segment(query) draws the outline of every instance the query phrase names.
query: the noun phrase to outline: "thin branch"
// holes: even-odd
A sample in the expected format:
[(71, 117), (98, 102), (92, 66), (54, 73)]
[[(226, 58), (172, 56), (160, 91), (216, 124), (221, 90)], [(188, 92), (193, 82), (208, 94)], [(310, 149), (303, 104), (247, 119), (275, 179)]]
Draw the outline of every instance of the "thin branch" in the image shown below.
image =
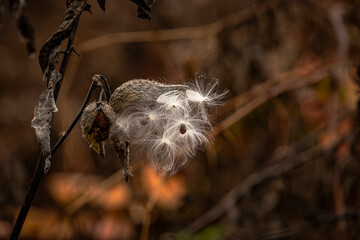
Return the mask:
[(246, 92), (239, 95), (227, 103), (227, 111), (228, 111), (235, 107), (236, 111), (222, 121), (214, 128), (213, 135), (217, 135), (222, 131), (226, 129), (247, 115), (259, 106), (270, 99), (288, 91), (294, 90), (317, 83), (329, 75), (329, 71), (332, 67), (345, 65), (347, 64), (340, 59), (338, 60), (332, 61), (322, 67), (317, 68), (317, 70), (305, 74), (293, 74), (294, 70), (289, 74), (269, 80), (257, 85)]
[(67, 215), (72, 215), (87, 203), (94, 199), (109, 189), (113, 186), (117, 185), (116, 184), (124, 179), (123, 171), (124, 170), (120, 169), (110, 176), (106, 178), (99, 183), (90, 187), (88, 191), (87, 191), (75, 200), (65, 208), (65, 211)]
[(100, 80), (102, 81), (102, 85), (105, 92), (106, 100), (109, 101), (110, 101), (111, 95), (110, 87), (107, 80), (104, 76), (100, 75), (97, 75), (99, 79), (100, 82)]
[(290, 150), (287, 157), (281, 161), (272, 161), (274, 164), (262, 167), (249, 176), (243, 181), (236, 186), (221, 199), (214, 207), (198, 218), (183, 231), (191, 234), (196, 232), (214, 221), (223, 215), (227, 211), (232, 208), (234, 204), (254, 187), (268, 180), (281, 174), (304, 164), (309, 161), (325, 154), (331, 155), (338, 147), (344, 141), (349, 137), (345, 135), (336, 140), (326, 146), (316, 146), (300, 153), (296, 153)]
[(281, 231), (272, 232), (260, 235), (252, 239), (255, 240), (270, 240), (283, 239), (287, 239), (302, 232), (311, 228), (317, 227), (321, 225), (328, 224), (338, 223), (339, 222), (352, 220), (355, 221), (359, 219), (360, 214), (360, 210), (358, 208), (357, 210), (353, 210), (344, 212), (340, 214), (332, 214), (308, 221), (307, 223), (280, 230)]
[(220, 19), (210, 24), (202, 26), (189, 27), (152, 31), (122, 32), (114, 33), (100, 36), (86, 41), (79, 45), (79, 49), (83, 52), (89, 51), (108, 46), (114, 44), (119, 43), (142, 42), (147, 42), (164, 41), (186, 39), (194, 39), (203, 38), (211, 36), (215, 36), (226, 29), (236, 26), (262, 14), (263, 14), (279, 5), (283, 1), (279, 0), (274, 1), (266, 1), (252, 5), (244, 10), (235, 13)]
[(160, 176), (160, 180), (157, 184), (154, 191), (153, 190), (147, 202), (145, 207), (146, 211), (144, 216), (143, 223), (141, 231), (140, 240), (147, 240), (149, 236), (149, 234), (151, 222), (152, 213), (156, 202), (158, 198), (160, 190), (165, 180), (165, 176)]
[(59, 73), (60, 71), (61, 76), (60, 80), (56, 83), (54, 90), (54, 97), (55, 101), (56, 101), (63, 81), (71, 54), (74, 52), (74, 47), (73, 45), (77, 28), (79, 21), (79, 19), (76, 19), (72, 31), (68, 40), (66, 49), (64, 53), (64, 57), (63, 57)]
[(20, 233), (23, 225), (26, 218), (34, 197), (40, 184), (40, 180), (44, 175), (45, 160), (42, 154), (40, 154), (40, 155), (36, 169), (32, 179), (31, 178), (30, 186), (25, 198), (24, 202), (18, 215), (16, 221), (9, 239), (14, 240), (18, 239)]
[(89, 102), (93, 92), (97, 87), (103, 87), (98, 83), (102, 84), (101, 83), (94, 80), (91, 85), (88, 92), (83, 104), (77, 115), (71, 124), (60, 139), (58, 141), (52, 149), (51, 151), (51, 155), (54, 155), (57, 150), (61, 145), (77, 123), (80, 119), (82, 114), (88, 103)]

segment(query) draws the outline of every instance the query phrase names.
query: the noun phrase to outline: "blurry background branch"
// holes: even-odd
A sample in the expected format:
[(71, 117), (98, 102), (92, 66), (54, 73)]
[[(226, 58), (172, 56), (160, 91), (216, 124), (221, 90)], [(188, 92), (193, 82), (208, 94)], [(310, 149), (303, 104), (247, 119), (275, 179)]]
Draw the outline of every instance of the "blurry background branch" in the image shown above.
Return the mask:
[(203, 26), (180, 28), (161, 30), (131, 32), (121, 32), (104, 35), (83, 42), (79, 45), (79, 49), (83, 52), (89, 51), (100, 48), (119, 43), (151, 42), (190, 39), (204, 38), (214, 36), (229, 28), (234, 27), (245, 22), (270, 10), (271, 10), (281, 3), (281, 0), (277, 0), (273, 1), (266, 1), (258, 2), (249, 7), (244, 10), (235, 13), (218, 20), (210, 24)]
[[(308, 161), (318, 159), (320, 156), (327, 155), (326, 157), (331, 157), (341, 144), (349, 137), (348, 135), (340, 136), (338, 141), (329, 143), (325, 146), (319, 146), (313, 147), (303, 150), (304, 141), (300, 141), (300, 143), (296, 143), (286, 148), (285, 153), (274, 157), (267, 161), (270, 163), (257, 170), (236, 186), (221, 199), (220, 202), (186, 228), (184, 231), (192, 234), (198, 231), (202, 228), (208, 225), (223, 215), (227, 211), (231, 211), (231, 210), (236, 202), (253, 188), (258, 185), (263, 183), (271, 178), (278, 176), (290, 170), (300, 166)], [(308, 138), (305, 140), (313, 140)]]
[(260, 236), (253, 238), (255, 240), (271, 240), (282, 239), (296, 236), (298, 234), (305, 231), (310, 232), (315, 230), (323, 225), (328, 224), (336, 224), (342, 221), (358, 221), (360, 214), (360, 210), (349, 210), (345, 212), (340, 214), (329, 214), (325, 216), (318, 217), (314, 219), (309, 219), (307, 223), (302, 225), (294, 226), (290, 228), (284, 229), (280, 231), (264, 234)]
[(312, 85), (330, 76), (330, 70), (337, 67), (346, 66), (345, 58), (341, 58), (334, 61), (329, 61), (329, 63), (311, 63), (318, 67), (315, 69), (310, 68), (309, 72), (305, 65), (305, 72), (301, 69), (295, 69), (288, 73), (284, 73), (278, 78), (268, 80), (255, 86), (246, 92), (239, 95), (227, 102), (224, 108), (228, 111), (230, 111), (234, 108), (235, 110), (232, 114), (220, 122), (215, 129), (214, 135), (216, 135), (240, 120), (262, 104), (279, 95), (285, 92)]
[[(74, 136), (67, 139), (61, 152), (56, 155), (44, 186), (40, 188), (22, 232), (24, 238), (103, 239), (157, 239), (170, 233), (178, 240), (209, 239), (242, 239), (292, 237), (303, 239), (357, 239), (360, 222), (356, 216), (360, 205), (359, 157), (360, 149), (358, 102), (360, 36), (359, 5), (351, 1), (289, 1), (186, 0), (182, 1), (158, 1), (151, 21), (132, 21), (138, 6), (130, 2), (108, 1), (106, 16), (98, 8), (90, 18), (82, 18), (75, 42), (81, 57), (69, 60), (57, 105), (62, 112), (53, 119), (52, 130), (54, 137), (66, 129), (81, 105), (89, 81), (79, 81), (100, 72), (106, 76), (112, 89), (131, 78), (152, 78), (171, 83), (178, 83), (193, 79), (196, 72), (207, 72), (219, 78), (221, 87), (230, 89), (229, 101), (214, 117), (218, 123), (213, 143), (206, 153), (192, 160), (185, 169), (175, 176), (163, 179), (150, 171), (145, 171), (140, 156), (132, 156), (137, 172), (131, 187), (124, 184), (116, 154), (109, 149), (107, 159), (101, 159), (91, 153), (81, 139), (79, 129), (74, 128)], [(33, 115), (32, 108), (43, 86), (38, 82), (40, 73), (37, 64), (29, 60), (20, 43), (14, 39), (18, 30), (12, 26), (10, 12), (4, 11), (0, 45), (0, 75), (4, 83), (0, 89), (0, 102), (2, 109), (0, 120), (1, 131), (6, 138), (0, 138), (0, 183), (3, 187), (0, 196), (0, 237), (7, 237), (34, 165), (33, 156), (38, 153), (38, 146), (34, 142), (33, 130), (27, 126)], [(59, 24), (60, 13), (66, 10), (60, 1), (28, 0), (27, 13), (36, 31), (36, 40), (44, 43)], [(325, 224), (312, 225), (312, 220), (318, 220)], [(149, 11), (143, 6), (143, 17)], [(187, 235), (182, 229), (194, 234)]]

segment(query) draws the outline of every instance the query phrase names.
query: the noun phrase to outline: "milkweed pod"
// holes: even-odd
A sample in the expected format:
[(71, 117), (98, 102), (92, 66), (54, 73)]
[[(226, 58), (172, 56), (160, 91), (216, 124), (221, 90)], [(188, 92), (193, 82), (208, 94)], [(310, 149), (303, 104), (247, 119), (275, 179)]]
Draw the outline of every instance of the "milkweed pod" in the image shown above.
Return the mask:
[(93, 102), (85, 108), (81, 118), (80, 123), (82, 134), (83, 137), (94, 151), (103, 157), (105, 156), (105, 142), (109, 137), (110, 129), (113, 122), (116, 117), (114, 112), (110, 105), (104, 102)]

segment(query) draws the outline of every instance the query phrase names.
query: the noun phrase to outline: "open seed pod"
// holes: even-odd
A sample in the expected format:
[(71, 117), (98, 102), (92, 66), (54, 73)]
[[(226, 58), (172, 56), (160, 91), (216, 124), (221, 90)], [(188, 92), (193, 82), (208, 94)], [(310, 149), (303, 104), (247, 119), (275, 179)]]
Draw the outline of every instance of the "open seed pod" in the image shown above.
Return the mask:
[(93, 102), (85, 108), (81, 118), (80, 123), (83, 138), (87, 141), (90, 147), (97, 153), (103, 157), (105, 156), (105, 142), (109, 136), (111, 126), (115, 119), (115, 113), (112, 108), (108, 103), (104, 102)]

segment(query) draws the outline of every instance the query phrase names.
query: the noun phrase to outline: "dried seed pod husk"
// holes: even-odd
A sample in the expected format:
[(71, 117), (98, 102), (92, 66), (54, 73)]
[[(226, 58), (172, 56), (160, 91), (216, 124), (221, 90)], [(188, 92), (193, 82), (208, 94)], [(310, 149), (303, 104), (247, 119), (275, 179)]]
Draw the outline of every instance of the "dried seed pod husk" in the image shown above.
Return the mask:
[(105, 156), (105, 142), (109, 136), (111, 126), (115, 119), (115, 113), (112, 108), (108, 103), (104, 102), (93, 102), (85, 108), (81, 118), (80, 123), (81, 128), (83, 137), (94, 151), (103, 157)]

